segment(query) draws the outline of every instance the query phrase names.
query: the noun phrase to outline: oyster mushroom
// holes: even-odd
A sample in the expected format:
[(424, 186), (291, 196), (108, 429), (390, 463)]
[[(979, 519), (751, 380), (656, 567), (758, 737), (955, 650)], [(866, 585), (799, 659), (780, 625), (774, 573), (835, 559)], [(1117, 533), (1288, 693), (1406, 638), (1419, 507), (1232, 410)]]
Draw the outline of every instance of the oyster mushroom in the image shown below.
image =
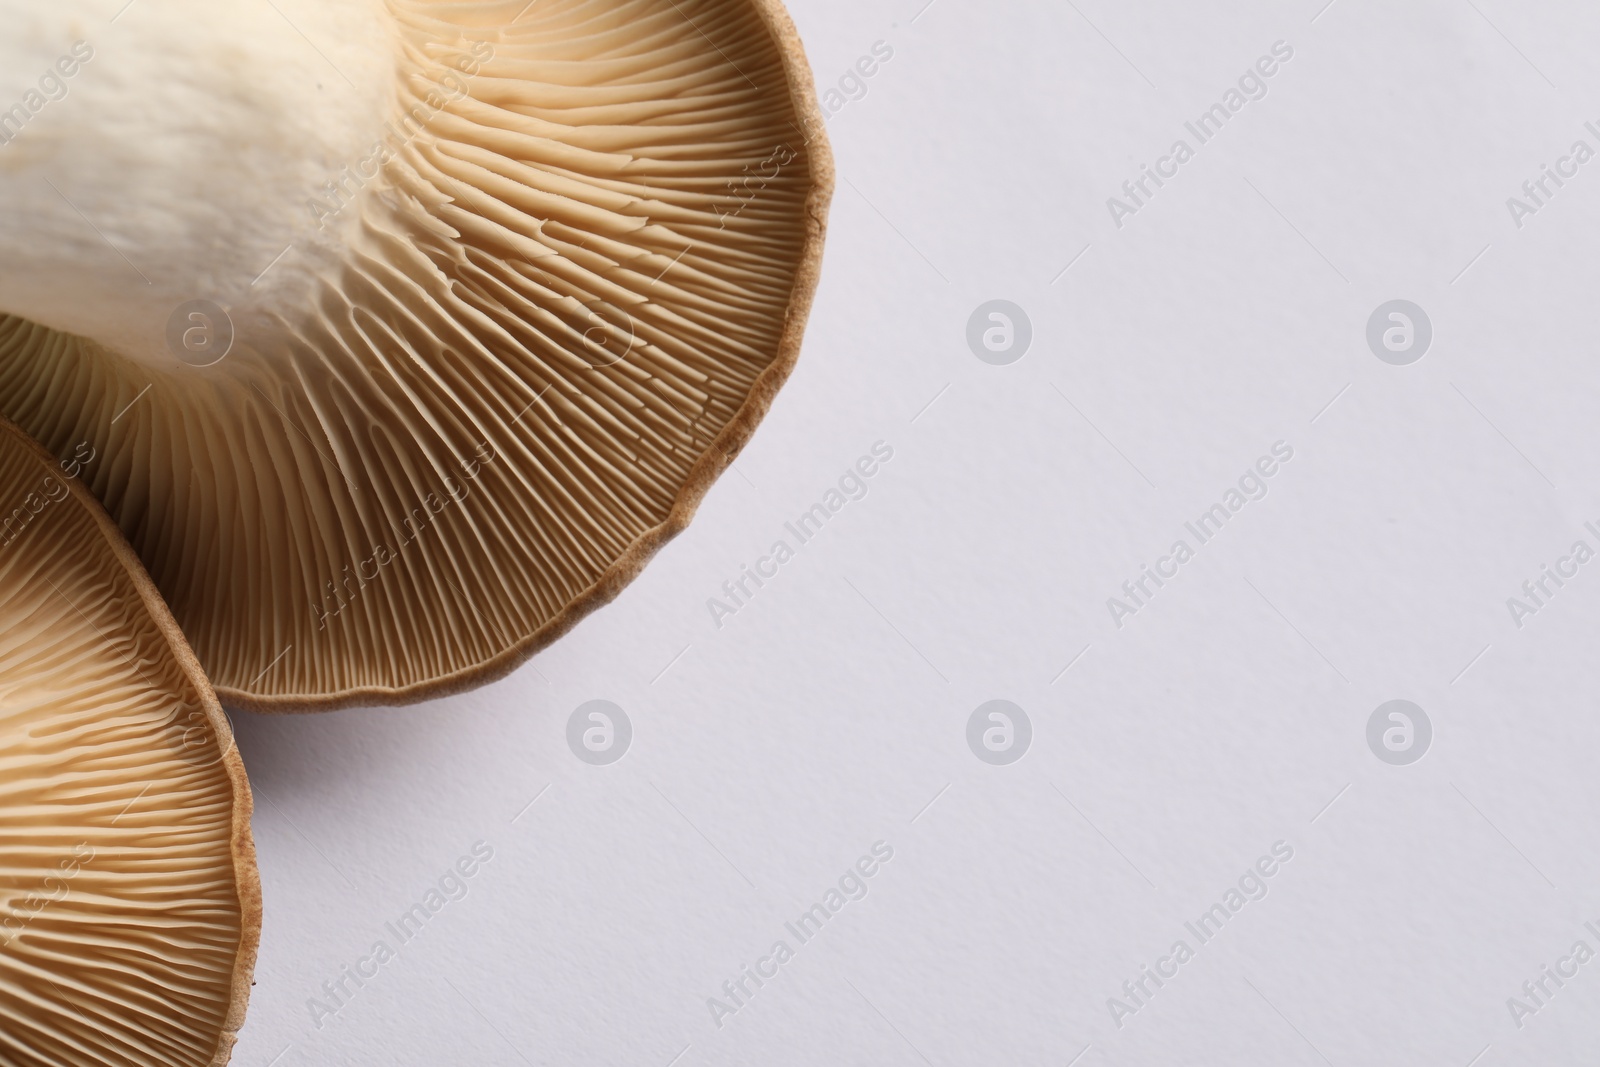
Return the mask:
[(0, 149), (0, 409), (63, 458), (82, 441), (105, 458), (84, 476), (141, 556), (224, 701), (256, 710), (295, 711), (424, 699), (503, 675), (617, 593), (688, 520), (712, 481), (746, 442), (795, 361), (818, 272), (833, 169), (798, 37), (777, 0), (348, 0), (241, 6), (184, 0), (132, 4), (109, 23), (106, 3), (1, 1), (0, 69), (58, 71), (57, 59), (84, 52), (58, 101), (44, 95)]
[(93, 454), (86, 450), (62, 467), (13, 425), (0, 421), (0, 1062), (8, 1064), (205, 1065), (226, 1063), (243, 1020), (260, 930), (260, 889), (249, 825), (251, 796), (227, 721), (175, 623), (121, 533), (71, 474)]

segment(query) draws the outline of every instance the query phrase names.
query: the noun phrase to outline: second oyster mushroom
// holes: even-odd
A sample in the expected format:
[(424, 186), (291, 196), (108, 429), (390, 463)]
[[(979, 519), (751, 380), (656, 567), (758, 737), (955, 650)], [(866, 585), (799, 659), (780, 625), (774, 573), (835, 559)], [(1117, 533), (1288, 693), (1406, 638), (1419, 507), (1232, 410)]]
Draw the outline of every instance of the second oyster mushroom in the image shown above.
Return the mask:
[(180, 0), (131, 8), (110, 27), (99, 5), (0, 0), (10, 29), (0, 51), (5, 70), (50, 63), (87, 25), (104, 29), (64, 98), (39, 111), (0, 153), (0, 408), (63, 457), (85, 441), (103, 458), (83, 475), (133, 542), (224, 699), (258, 710), (309, 710), (437, 695), (505, 672), (616, 593), (688, 519), (710, 483), (752, 432), (795, 360), (817, 273), (833, 170), (794, 28), (776, 0), (586, 0), (467, 3), (371, 0), (245, 7)]
[(226, 720), (176, 625), (125, 540), (86, 491), (17, 428), (0, 420), (0, 1063), (11, 1065), (79, 1064), (205, 1067), (227, 1062), (245, 1013), (261, 922), (261, 898), (250, 832), (251, 795)]

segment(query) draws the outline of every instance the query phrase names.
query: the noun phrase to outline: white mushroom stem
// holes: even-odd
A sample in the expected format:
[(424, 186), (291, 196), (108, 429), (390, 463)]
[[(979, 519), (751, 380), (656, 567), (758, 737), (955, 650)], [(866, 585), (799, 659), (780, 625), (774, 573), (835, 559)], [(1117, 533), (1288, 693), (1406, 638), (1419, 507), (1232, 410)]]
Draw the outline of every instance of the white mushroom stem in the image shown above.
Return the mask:
[(342, 219), (320, 228), (305, 206), (331, 179), (363, 157), (393, 109), (396, 59), (393, 20), (380, 0), (216, 4), (213, 0), (160, 0), (123, 6), (124, 0), (0, 0), (0, 187), (0, 311), (93, 340), (114, 351), (160, 368), (177, 362), (166, 341), (168, 320), (181, 304), (210, 299), (244, 320), (262, 316), (308, 291), (305, 282), (331, 258)]

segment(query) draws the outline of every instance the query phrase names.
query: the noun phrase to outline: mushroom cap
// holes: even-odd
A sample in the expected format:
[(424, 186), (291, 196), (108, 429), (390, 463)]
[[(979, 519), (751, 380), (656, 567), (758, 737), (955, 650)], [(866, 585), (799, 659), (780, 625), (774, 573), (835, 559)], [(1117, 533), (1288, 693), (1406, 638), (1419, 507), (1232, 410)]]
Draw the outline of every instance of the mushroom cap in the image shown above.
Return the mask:
[(226, 1063), (243, 1020), (260, 931), (261, 897), (250, 830), (251, 796), (226, 718), (172, 617), (123, 536), (83, 487), (15, 426), (0, 419), (0, 784), (0, 1062), (19, 1065), (74, 1064), (208, 1065)]
[[(688, 522), (701, 498), (746, 442), (795, 362), (818, 274), (833, 167), (799, 38), (778, 0), (356, 0), (245, 13), (201, 0), (134, 6), (93, 45), (66, 98), (40, 111), (0, 153), (0, 409), (63, 459), (84, 442), (100, 456), (82, 475), (138, 551), (224, 701), (258, 711), (304, 711), (426, 699), (502, 676), (614, 595)], [(0, 0), (24, 12), (46, 56), (50, 15), (28, 0)]]

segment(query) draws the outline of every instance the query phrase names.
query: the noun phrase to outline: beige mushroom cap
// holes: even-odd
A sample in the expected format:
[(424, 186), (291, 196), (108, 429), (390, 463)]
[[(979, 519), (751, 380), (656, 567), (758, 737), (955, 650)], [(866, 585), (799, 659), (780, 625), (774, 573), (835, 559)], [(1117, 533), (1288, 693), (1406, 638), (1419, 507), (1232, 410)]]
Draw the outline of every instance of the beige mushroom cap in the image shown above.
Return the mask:
[[(136, 548), (224, 700), (261, 711), (419, 700), (502, 675), (616, 594), (689, 519), (711, 482), (745, 443), (795, 362), (816, 281), (833, 172), (807, 67), (793, 27), (777, 0), (340, 0), (239, 9), (202, 0), (135, 5), (91, 43), (65, 98), (40, 109), (0, 152), (0, 408), (63, 459), (83, 442), (99, 457), (82, 475)], [(66, 50), (76, 1), (0, 0), (23, 28), (0, 53), (7, 70)]]
[(250, 832), (251, 796), (227, 720), (171, 616), (122, 535), (82, 486), (14, 426), (0, 420), (0, 1062), (10, 1065), (207, 1065), (227, 1062), (243, 1019), (260, 931), (260, 889)]

